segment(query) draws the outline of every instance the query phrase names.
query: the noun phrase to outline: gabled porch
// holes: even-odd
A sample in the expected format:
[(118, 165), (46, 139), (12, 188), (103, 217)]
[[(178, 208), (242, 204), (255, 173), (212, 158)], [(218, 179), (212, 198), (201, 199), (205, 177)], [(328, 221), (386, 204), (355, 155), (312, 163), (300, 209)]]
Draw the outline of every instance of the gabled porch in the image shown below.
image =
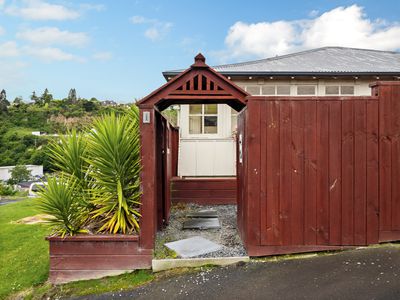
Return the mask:
[(178, 129), (173, 127), (160, 113), (171, 105), (180, 104), (227, 104), (238, 112), (246, 106), (247, 93), (223, 76), (219, 74), (205, 64), (205, 58), (200, 54), (195, 57), (195, 62), (191, 67), (174, 78), (139, 102), (142, 148), (142, 183), (143, 193), (142, 197), (141, 242), (142, 247), (154, 247), (155, 234), (157, 230), (168, 224), (171, 203), (178, 202), (193, 202), (203, 204), (219, 204), (236, 203), (236, 177), (213, 178), (201, 177), (177, 177), (178, 171), (179, 138), (177, 138)]

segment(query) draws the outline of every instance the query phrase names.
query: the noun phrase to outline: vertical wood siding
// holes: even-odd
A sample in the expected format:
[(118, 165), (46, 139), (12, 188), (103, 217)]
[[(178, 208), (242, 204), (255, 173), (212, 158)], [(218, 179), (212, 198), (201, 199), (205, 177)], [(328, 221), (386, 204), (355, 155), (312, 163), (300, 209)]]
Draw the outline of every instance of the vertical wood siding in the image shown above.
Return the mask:
[[(379, 184), (378, 169), (378, 131), (379, 103), (376, 97), (344, 97), (307, 98), (251, 97), (248, 102), (247, 111), (239, 116), (239, 133), (245, 132), (248, 150), (244, 152), (244, 163), (238, 166), (239, 223), (245, 236), (247, 245), (291, 247), (296, 246), (329, 246), (364, 245), (378, 242), (378, 216), (377, 212)], [(386, 216), (384, 228), (391, 226), (393, 218)], [(380, 193), (398, 192), (389, 187)], [(397, 144), (390, 147), (391, 151), (397, 151)], [(388, 173), (397, 171), (392, 171), (385, 169)]]
[(396, 240), (400, 240), (400, 84), (386, 83), (382, 83), (374, 88), (374, 92), (378, 94), (380, 103), (379, 120), (379, 142), (380, 146), (379, 151), (379, 188), (379, 196), (380, 200), (379, 205), (379, 240), (382, 242)]

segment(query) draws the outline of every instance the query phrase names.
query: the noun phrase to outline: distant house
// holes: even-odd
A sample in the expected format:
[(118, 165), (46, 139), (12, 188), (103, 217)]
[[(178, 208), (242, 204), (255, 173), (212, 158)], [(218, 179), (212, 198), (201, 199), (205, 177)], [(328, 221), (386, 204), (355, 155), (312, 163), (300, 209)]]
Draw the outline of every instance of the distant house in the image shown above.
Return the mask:
[(100, 104), (103, 106), (116, 106), (119, 104), (114, 101), (110, 100), (103, 100), (105, 101), (101, 101)]
[[(42, 177), (43, 175), (43, 166), (41, 165), (25, 165), (25, 166), (31, 173), (32, 177), (37, 177), (35, 176)], [(5, 181), (9, 180), (11, 177), (11, 172), (15, 166), (2, 166), (4, 167), (0, 167), (0, 180)]]
[[(251, 95), (284, 96), (368, 96), (372, 93), (369, 86), (372, 81), (383, 80), (398, 80), (400, 76), (400, 53), (394, 52), (338, 47), (324, 47), (281, 56), (252, 61), (224, 65), (214, 66), (213, 69), (235, 83)], [(234, 132), (236, 128), (236, 112), (225, 104), (192, 104), (181, 105), (178, 120), (180, 130), (178, 176), (236, 176)], [(162, 72), (168, 82), (183, 71), (181, 70)]]
[(40, 136), (47, 135), (47, 133), (45, 132), (38, 131), (34, 131), (33, 130), (32, 135), (36, 136)]

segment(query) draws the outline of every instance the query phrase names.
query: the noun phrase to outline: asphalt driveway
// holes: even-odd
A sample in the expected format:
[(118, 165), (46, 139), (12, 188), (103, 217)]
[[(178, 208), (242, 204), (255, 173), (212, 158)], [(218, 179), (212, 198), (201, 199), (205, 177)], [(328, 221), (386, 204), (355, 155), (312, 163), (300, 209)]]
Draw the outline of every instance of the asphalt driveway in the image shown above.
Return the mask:
[(117, 293), (111, 293), (97, 296), (85, 297), (85, 299), (222, 299), (365, 299), (400, 299), (400, 244), (353, 250), (333, 254), (307, 258), (274, 262), (255, 262), (243, 265), (218, 268), (194, 274), (187, 274), (156, 281), (134, 290)]

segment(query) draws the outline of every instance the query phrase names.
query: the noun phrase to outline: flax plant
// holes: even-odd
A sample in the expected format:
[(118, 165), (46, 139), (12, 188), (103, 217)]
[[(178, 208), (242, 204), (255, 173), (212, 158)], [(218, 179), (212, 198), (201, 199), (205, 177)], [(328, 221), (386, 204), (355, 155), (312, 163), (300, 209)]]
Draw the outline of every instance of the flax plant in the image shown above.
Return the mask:
[(95, 208), (91, 213), (92, 218), (100, 220), (101, 226), (98, 230), (99, 232), (122, 233), (130, 233), (139, 230), (140, 179), (139, 177), (140, 167), (140, 148), (138, 114), (138, 110), (134, 107), (129, 113), (122, 115), (117, 115), (113, 113), (102, 117), (95, 120), (88, 136), (88, 150), (89, 154), (87, 161), (90, 166), (89, 173), (94, 183), (90, 191), (92, 196), (92, 202)]

